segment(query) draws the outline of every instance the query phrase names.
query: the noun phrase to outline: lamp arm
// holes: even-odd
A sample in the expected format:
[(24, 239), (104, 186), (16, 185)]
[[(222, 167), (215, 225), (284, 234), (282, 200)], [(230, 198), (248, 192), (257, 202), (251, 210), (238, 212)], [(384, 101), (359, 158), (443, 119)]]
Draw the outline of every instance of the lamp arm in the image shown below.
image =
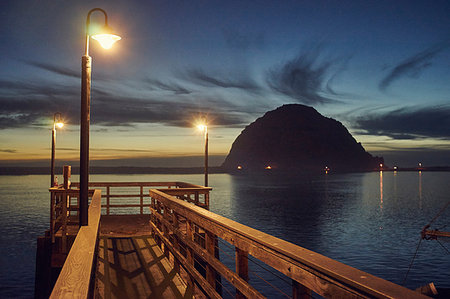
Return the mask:
[(89, 54), (89, 34), (90, 18), (91, 14), (96, 11), (99, 11), (103, 13), (105, 18), (105, 25), (107, 28), (108, 24), (108, 19), (106, 11), (100, 8), (93, 8), (88, 12), (86, 20), (86, 29), (85, 27), (86, 33), (86, 40), (85, 55), (88, 56)]

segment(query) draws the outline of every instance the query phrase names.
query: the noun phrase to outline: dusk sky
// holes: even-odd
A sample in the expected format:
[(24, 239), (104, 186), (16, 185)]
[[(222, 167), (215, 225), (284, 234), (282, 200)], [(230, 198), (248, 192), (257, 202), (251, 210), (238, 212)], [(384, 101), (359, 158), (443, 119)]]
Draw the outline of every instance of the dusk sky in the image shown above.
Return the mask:
[[(103, 49), (91, 39), (92, 73), (91, 125), (91, 160), (117, 160), (112, 165), (155, 166), (193, 166), (198, 160), (181, 158), (202, 155), (204, 138), (195, 128), (196, 120), (204, 116), (208, 119), (212, 165), (219, 165), (228, 153), (234, 140), (245, 127), (266, 112), (284, 104), (297, 103), (312, 106), (322, 114), (340, 120), (371, 154), (384, 156), (389, 165), (411, 166), (420, 161), (425, 165), (450, 165), (450, 1), (125, 1), (111, 0), (105, 1), (3, 0), (0, 5), (0, 165), (9, 165), (27, 160), (49, 160), (53, 114), (60, 111), (67, 125), (57, 132), (57, 160), (74, 160), (73, 167), (79, 158), (80, 80), (87, 11), (95, 7), (103, 8), (108, 14), (109, 24), (122, 39), (109, 50)], [(94, 13), (91, 20), (92, 24), (103, 24), (103, 15)]]

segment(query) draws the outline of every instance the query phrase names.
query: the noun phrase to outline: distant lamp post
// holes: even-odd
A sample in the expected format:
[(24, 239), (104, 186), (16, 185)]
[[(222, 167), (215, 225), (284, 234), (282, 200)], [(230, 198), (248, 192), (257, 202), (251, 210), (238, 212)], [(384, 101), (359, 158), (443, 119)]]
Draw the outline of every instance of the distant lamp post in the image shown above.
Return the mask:
[(61, 113), (58, 112), (54, 114), (54, 118), (52, 130), (52, 138), (51, 159), (51, 182), (50, 187), (54, 187), (55, 185), (55, 170), (54, 172), (55, 164), (55, 153), (56, 133), (56, 127), (61, 128), (65, 125), (64, 124), (62, 120)]
[[(88, 225), (88, 194), (89, 172), (89, 138), (90, 116), (90, 101), (91, 79), (91, 70), (92, 60), (89, 54), (89, 38), (91, 37), (99, 42), (103, 48), (108, 49), (117, 41), (121, 39), (120, 36), (112, 34), (112, 30), (108, 25), (108, 20), (106, 12), (102, 9), (98, 8), (94, 8), (88, 12), (86, 22), (86, 35), (85, 54), (82, 58), (81, 94), (81, 109), (80, 132), (80, 191), (79, 218), (80, 226)], [(102, 29), (97, 32), (91, 32), (90, 23), (90, 17), (92, 13), (97, 11), (103, 13), (105, 18), (105, 23)]]
[(380, 170), (381, 171), (382, 171), (384, 166), (383, 165), (382, 163), (379, 164)]
[(330, 170), (331, 169), (327, 166), (325, 166), (324, 170), (326, 175), (327, 173), (328, 175), (328, 173)]
[(197, 128), (202, 132), (204, 132), (205, 144), (204, 163), (204, 186), (207, 187), (208, 185), (208, 128), (206, 124), (207, 123), (204, 123), (197, 126)]

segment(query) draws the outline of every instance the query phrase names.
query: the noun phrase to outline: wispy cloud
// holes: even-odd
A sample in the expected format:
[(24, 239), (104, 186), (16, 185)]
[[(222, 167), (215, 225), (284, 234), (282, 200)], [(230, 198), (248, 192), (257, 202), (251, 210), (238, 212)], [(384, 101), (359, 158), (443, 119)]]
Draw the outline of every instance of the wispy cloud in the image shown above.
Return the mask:
[(450, 140), (450, 105), (437, 106), (421, 108), (403, 108), (385, 113), (374, 114), (356, 118), (353, 124), (354, 128), (363, 130), (366, 134), (382, 136), (388, 136), (394, 139), (418, 139), (428, 137)]
[(260, 86), (252, 79), (244, 76), (241, 74), (236, 74), (232, 76), (227, 76), (220, 74), (215, 74), (213, 75), (204, 71), (200, 69), (188, 69), (184, 74), (184, 79), (196, 84), (203, 86), (210, 87), (233, 88), (240, 89), (253, 92), (260, 90)]
[(58, 66), (51, 64), (32, 61), (26, 60), (24, 60), (25, 63), (32, 66), (55, 73), (61, 75), (76, 78), (81, 78), (80, 74), (82, 74), (80, 70), (76, 71), (71, 69)]
[(301, 53), (293, 59), (288, 61), (280, 67), (274, 68), (267, 73), (267, 82), (271, 89), (277, 92), (287, 96), (301, 103), (308, 104), (322, 104), (336, 101), (323, 95), (327, 91), (332, 91), (331, 87), (326, 83), (330, 76), (329, 74), (334, 62), (330, 61), (321, 61), (319, 47), (313, 51), (308, 51)]
[(414, 78), (418, 77), (424, 70), (432, 65), (432, 59), (439, 53), (445, 49), (449, 47), (450, 43), (448, 41), (435, 45), (406, 59), (391, 69), (389, 73), (383, 78), (379, 84), (380, 90), (385, 90), (394, 82), (399, 79), (403, 77), (407, 77)]
[(173, 93), (178, 95), (185, 94), (190, 94), (191, 92), (190, 90), (177, 84), (172, 82), (170, 83), (165, 83), (159, 80), (149, 78), (144, 81), (149, 85), (151, 89), (158, 89), (173, 92)]

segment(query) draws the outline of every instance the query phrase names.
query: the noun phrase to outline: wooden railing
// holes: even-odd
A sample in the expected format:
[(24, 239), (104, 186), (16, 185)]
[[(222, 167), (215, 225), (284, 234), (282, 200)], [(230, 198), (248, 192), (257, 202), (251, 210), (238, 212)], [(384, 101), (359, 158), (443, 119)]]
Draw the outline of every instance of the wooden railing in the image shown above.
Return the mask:
[(51, 294), (50, 298), (88, 298), (92, 288), (91, 282), (95, 267), (94, 263), (96, 254), (96, 248), (98, 240), (101, 211), (101, 190), (95, 190), (88, 211), (88, 217), (89, 221), (87, 226), (82, 226), (79, 231), (65, 262), (60, 274)]
[[(236, 290), (236, 297), (259, 298), (265, 297), (256, 288), (249, 283), (249, 275), (248, 262), (250, 256), (280, 272), (290, 279), (292, 283), (292, 298), (310, 298), (312, 292), (327, 298), (427, 298), (421, 294), (346, 265), (314, 252), (259, 231), (178, 199), (159, 190), (151, 189), (149, 193), (151, 200), (151, 220), (150, 225), (156, 240), (173, 262), (174, 267), (179, 272), (184, 272), (188, 277), (188, 283), (192, 286), (196, 285), (198, 291), (211, 298), (222, 298), (216, 290), (217, 276), (227, 280)], [(218, 259), (215, 251), (218, 238), (222, 241), (235, 248), (235, 269), (231, 269)], [(195, 265), (194, 261), (199, 259), (204, 263), (206, 273), (202, 274)]]
[[(116, 212), (120, 208), (139, 208), (140, 215), (146, 212), (145, 208), (150, 207), (150, 197), (148, 193), (148, 189), (155, 188), (184, 200), (191, 202), (206, 209), (209, 209), (209, 192), (212, 188), (181, 182), (89, 182), (89, 188), (102, 189), (102, 206), (105, 210), (105, 214), (109, 215), (113, 213), (113, 208)], [(72, 188), (79, 188), (79, 183), (72, 183)], [(128, 203), (123, 203), (125, 201)]]

